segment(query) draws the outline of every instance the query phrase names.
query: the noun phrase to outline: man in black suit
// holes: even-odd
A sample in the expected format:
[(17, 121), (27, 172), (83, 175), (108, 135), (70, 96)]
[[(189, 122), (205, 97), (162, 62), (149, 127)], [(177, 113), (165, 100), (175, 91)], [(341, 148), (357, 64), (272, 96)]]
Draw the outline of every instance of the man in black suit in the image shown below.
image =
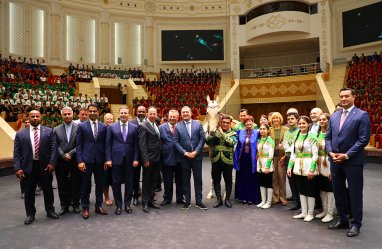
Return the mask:
[(45, 208), (47, 213), (47, 217), (58, 220), (59, 216), (55, 211), (53, 204), (54, 204), (54, 197), (52, 185), (52, 173), (55, 167), (57, 160), (57, 150), (56, 139), (52, 129), (44, 126), (40, 126), (41, 116), (40, 112), (36, 110), (32, 110), (29, 115), (31, 126), (18, 132), (16, 135), (14, 143), (14, 165), (16, 176), (24, 181), (25, 181), (25, 196), (24, 200), (27, 217), (23, 224), (29, 225), (34, 221), (36, 212), (35, 203), (35, 192), (38, 181), (43, 189)]
[(154, 202), (154, 198), (156, 183), (159, 174), (161, 157), (161, 146), (160, 133), (155, 121), (157, 118), (157, 111), (155, 107), (148, 108), (147, 120), (139, 126), (138, 137), (141, 160), (143, 163), (143, 171), (142, 192), (142, 196), (143, 212), (149, 213), (149, 207), (159, 209), (160, 207)]
[(61, 210), (59, 214), (62, 215), (66, 214), (69, 210), (69, 206), (73, 205), (73, 212), (79, 213), (81, 182), (81, 176), (76, 163), (76, 139), (77, 125), (72, 121), (73, 115), (73, 110), (69, 107), (64, 107), (61, 111), (61, 115), (63, 119), (64, 123), (54, 128), (54, 132), (56, 136), (58, 151), (58, 161), (56, 169), (56, 175), (61, 206)]
[[(133, 183), (133, 205), (136, 206), (138, 205), (138, 199), (141, 193), (140, 187), (141, 171), (143, 162), (140, 160), (138, 166), (133, 169), (134, 182)], [(137, 109), (137, 117), (129, 122), (138, 126), (142, 124), (142, 123), (146, 121), (146, 108), (143, 106), (139, 106)]]

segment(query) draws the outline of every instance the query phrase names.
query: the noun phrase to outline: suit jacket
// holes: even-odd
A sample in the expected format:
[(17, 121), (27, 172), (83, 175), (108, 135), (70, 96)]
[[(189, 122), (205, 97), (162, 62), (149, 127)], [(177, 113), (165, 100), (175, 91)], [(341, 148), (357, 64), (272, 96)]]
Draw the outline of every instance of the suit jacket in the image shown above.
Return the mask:
[(148, 162), (159, 163), (161, 160), (161, 147), (162, 147), (160, 138), (159, 138), (157, 133), (154, 128), (148, 120), (147, 120), (139, 126), (138, 131), (138, 136), (140, 155), (141, 160), (143, 163)]
[[(367, 112), (365, 112), (355, 107), (354, 107), (348, 115), (340, 131), (339, 127), (342, 114), (342, 111), (334, 112), (329, 122), (329, 125), (326, 134), (326, 148), (328, 155), (330, 152), (339, 153), (346, 153), (350, 159), (344, 162), (344, 164), (353, 165), (361, 165), (365, 164), (365, 155), (364, 150), (365, 146), (369, 143), (370, 137), (370, 132), (371, 126), (370, 119)], [(329, 158), (331, 164), (333, 159)]]
[[(33, 159), (33, 154), (32, 143), (30, 137), (30, 128), (24, 129), (16, 133), (14, 144), (14, 167), (15, 171), (22, 169), (26, 175), (32, 173)], [(40, 135), (39, 146), (40, 144), (39, 153), (39, 163), (41, 167), (46, 168), (47, 165), (50, 164), (55, 166), (57, 161), (57, 149), (56, 138), (51, 128), (43, 126), (40, 126)]]
[(126, 141), (123, 141), (123, 134), (122, 136), (120, 121), (112, 124), (107, 128), (106, 145), (106, 151), (105, 155), (106, 157), (106, 161), (111, 161), (115, 165), (122, 165), (123, 157), (126, 157), (127, 162), (131, 165), (134, 160), (139, 161), (138, 140), (138, 126), (134, 125), (127, 121), (127, 132)]
[(57, 143), (58, 159), (60, 160), (64, 160), (67, 153), (71, 156), (72, 160), (75, 161), (76, 153), (76, 140), (77, 124), (76, 124), (72, 122), (72, 127), (69, 142), (68, 144), (67, 137), (66, 131), (64, 123), (58, 126), (53, 129), (56, 137)]
[(86, 164), (103, 164), (105, 161), (105, 144), (107, 129), (106, 125), (98, 121), (98, 132), (97, 139), (94, 139), (93, 131), (92, 130), (90, 120), (85, 121), (78, 124), (76, 139), (76, 143), (77, 161), (78, 163), (83, 162)]
[(174, 138), (171, 131), (168, 122), (163, 124), (159, 126), (161, 140), (162, 142), (162, 162), (164, 166), (176, 166), (177, 164), (177, 155), (178, 153), (174, 143)]
[(184, 152), (189, 152), (196, 151), (197, 155), (194, 159), (201, 162), (203, 157), (202, 153), (203, 147), (205, 143), (205, 135), (202, 124), (198, 121), (194, 120), (191, 120), (191, 138), (189, 135), (184, 121), (180, 121), (175, 127), (174, 141), (178, 152), (177, 161), (180, 162), (185, 162), (190, 160), (184, 156)]

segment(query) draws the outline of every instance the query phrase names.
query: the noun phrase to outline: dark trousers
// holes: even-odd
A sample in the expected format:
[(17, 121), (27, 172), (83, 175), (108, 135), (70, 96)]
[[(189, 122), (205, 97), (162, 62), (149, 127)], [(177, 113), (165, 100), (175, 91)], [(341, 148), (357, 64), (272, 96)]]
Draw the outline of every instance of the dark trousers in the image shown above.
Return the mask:
[(138, 199), (139, 196), (141, 191), (140, 190), (141, 172), (142, 166), (141, 161), (138, 166), (133, 168), (133, 194), (134, 198)]
[(123, 94), (122, 97), (122, 104), (126, 104), (126, 102), (127, 94)]
[(149, 203), (154, 201), (154, 197), (159, 171), (160, 173), (160, 163), (158, 162), (151, 162), (149, 167), (142, 167), (143, 169), (142, 178), (143, 176), (142, 183), (142, 201), (143, 205), (148, 205)]
[(259, 184), (261, 187), (268, 188), (272, 188), (272, 182), (273, 172), (269, 172), (268, 174), (263, 173), (259, 173), (259, 171), (257, 175), (259, 180)]
[(314, 178), (310, 180), (305, 176), (300, 175), (296, 175), (296, 180), (299, 194), (309, 197), (315, 197), (315, 193), (317, 184), (316, 183), (315, 178)]
[(212, 164), (211, 174), (215, 191), (215, 193), (217, 197), (221, 197), (221, 183), (220, 185), (221, 179), (221, 175), (223, 174), (224, 181), (225, 183), (226, 197), (227, 201), (230, 198), (232, 190), (232, 175), (233, 165), (224, 163), (220, 158), (217, 162), (213, 163)]
[(133, 169), (132, 162), (127, 162), (125, 156), (122, 163), (122, 165), (113, 165), (112, 176), (113, 180), (112, 181), (112, 185), (114, 200), (115, 198), (116, 207), (122, 207), (122, 198), (121, 185), (123, 181), (125, 184), (125, 191), (123, 200), (125, 207), (130, 206), (132, 197), (133, 195)]
[[(341, 220), (345, 222), (349, 220), (349, 205), (353, 218), (350, 222), (359, 228), (362, 226), (363, 208), (363, 165), (355, 165), (341, 164), (331, 163), (331, 170), (332, 176), (334, 197), (335, 197), (337, 211), (341, 218)], [(350, 200), (350, 204), (348, 203), (347, 198), (346, 179), (347, 181)]]
[[(292, 170), (292, 173), (290, 177), (288, 176), (287, 175), (290, 188), (292, 195), (293, 201), (296, 203), (294, 204), (300, 205), (300, 201), (298, 189), (297, 185), (296, 176)], [(290, 158), (290, 156), (286, 156), (285, 161), (285, 166), (287, 166), (289, 162)]]
[(36, 211), (35, 204), (35, 191), (38, 183), (40, 183), (43, 191), (45, 208), (46, 212), (50, 212), (55, 210), (53, 205), (54, 203), (54, 196), (53, 192), (52, 183), (53, 178), (52, 174), (45, 170), (46, 165), (42, 166), (39, 165), (39, 161), (33, 161), (32, 172), (26, 176), (23, 180), (25, 183), (25, 191), (24, 202), (27, 216), (35, 216)]
[(190, 182), (191, 176), (191, 170), (192, 172), (194, 181), (195, 197), (196, 203), (202, 202), (202, 161), (197, 161), (193, 159), (192, 160), (188, 160), (181, 163), (182, 174), (183, 182), (183, 191), (185, 198), (185, 202), (190, 204), (191, 200), (191, 186)]
[(71, 205), (79, 207), (81, 194), (81, 172), (77, 167), (76, 161), (69, 162), (59, 161), (57, 166), (55, 170), (56, 172), (56, 176), (58, 187), (58, 191), (60, 200), (61, 208), (67, 208)]
[(322, 175), (318, 175), (317, 178), (318, 187), (319, 191), (329, 192), (333, 192), (332, 183), (329, 179), (328, 177)]
[(92, 174), (94, 174), (95, 186), (95, 195), (96, 197), (95, 208), (102, 207), (103, 197), (103, 177), (104, 169), (102, 164), (86, 164), (86, 171), (81, 173), (81, 204), (84, 210), (85, 209), (89, 209), (89, 199), (91, 191), (91, 180)]
[(163, 196), (164, 200), (169, 201), (171, 202), (173, 197), (173, 183), (175, 178), (176, 190), (176, 201), (183, 201), (183, 191), (181, 166), (182, 165), (178, 164), (174, 166), (164, 166), (162, 167), (164, 182), (164, 194)]

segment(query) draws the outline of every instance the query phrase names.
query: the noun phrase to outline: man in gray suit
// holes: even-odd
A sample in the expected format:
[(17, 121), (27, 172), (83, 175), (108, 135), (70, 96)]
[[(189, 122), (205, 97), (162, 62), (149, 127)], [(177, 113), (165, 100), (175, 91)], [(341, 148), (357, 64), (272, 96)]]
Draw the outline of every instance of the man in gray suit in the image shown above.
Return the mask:
[(76, 139), (77, 125), (72, 121), (73, 117), (73, 112), (71, 107), (64, 107), (61, 111), (61, 115), (64, 121), (64, 123), (54, 128), (54, 132), (56, 136), (58, 151), (58, 162), (56, 168), (56, 176), (58, 185), (58, 189), (61, 206), (61, 210), (59, 214), (62, 215), (66, 214), (69, 210), (69, 206), (73, 205), (73, 212), (79, 213), (81, 182), (81, 176), (76, 163)]
[(140, 155), (141, 160), (143, 164), (142, 196), (143, 212), (149, 213), (149, 207), (159, 209), (160, 207), (154, 202), (154, 198), (156, 183), (159, 174), (161, 157), (161, 142), (159, 129), (156, 125), (155, 121), (157, 118), (157, 111), (155, 107), (149, 107), (148, 109), (147, 120), (140, 125), (138, 129), (138, 136)]
[(183, 183), (183, 190), (185, 198), (185, 203), (182, 209), (189, 209), (191, 198), (191, 189), (190, 185), (191, 171), (193, 172), (196, 206), (204, 211), (208, 208), (202, 203), (202, 159), (203, 157), (202, 152), (205, 141), (205, 134), (202, 125), (199, 121), (193, 120), (191, 118), (192, 113), (190, 107), (184, 106), (181, 110), (182, 121), (181, 121), (175, 126), (174, 141), (178, 153), (178, 157), (177, 159), (181, 164)]

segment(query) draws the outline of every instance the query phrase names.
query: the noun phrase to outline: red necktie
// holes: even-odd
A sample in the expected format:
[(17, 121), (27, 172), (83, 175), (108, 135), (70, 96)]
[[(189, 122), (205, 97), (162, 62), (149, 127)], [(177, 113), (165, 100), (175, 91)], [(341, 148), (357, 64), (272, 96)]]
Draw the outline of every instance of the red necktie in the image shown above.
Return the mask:
[(34, 129), (34, 140), (35, 154), (35, 158), (38, 159), (39, 159), (39, 144), (38, 129), (36, 126)]
[(174, 135), (174, 125), (171, 125), (171, 131), (173, 137)]

